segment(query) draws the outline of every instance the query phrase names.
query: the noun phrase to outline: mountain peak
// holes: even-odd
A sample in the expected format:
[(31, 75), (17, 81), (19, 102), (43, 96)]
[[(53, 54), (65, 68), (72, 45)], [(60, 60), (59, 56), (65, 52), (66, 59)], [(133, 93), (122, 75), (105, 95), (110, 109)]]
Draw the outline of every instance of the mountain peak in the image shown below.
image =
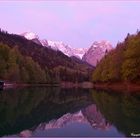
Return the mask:
[(97, 41), (93, 42), (92, 46), (90, 46), (94, 48), (99, 47), (106, 50), (107, 48), (107, 50), (111, 50), (112, 48), (112, 46), (110, 42), (105, 40), (100, 40), (102, 41)]
[(101, 40), (103, 41), (97, 41), (93, 42), (93, 43), (89, 49), (84, 55), (82, 59), (84, 61), (85, 61), (94, 66), (96, 66), (97, 62), (99, 62), (106, 53), (107, 50), (107, 52), (109, 51), (113, 49), (113, 48), (110, 42), (105, 40)]
[(26, 39), (30, 40), (35, 39), (39, 39), (38, 35), (34, 34), (36, 33), (30, 32), (25, 32), (20, 35), (24, 36)]

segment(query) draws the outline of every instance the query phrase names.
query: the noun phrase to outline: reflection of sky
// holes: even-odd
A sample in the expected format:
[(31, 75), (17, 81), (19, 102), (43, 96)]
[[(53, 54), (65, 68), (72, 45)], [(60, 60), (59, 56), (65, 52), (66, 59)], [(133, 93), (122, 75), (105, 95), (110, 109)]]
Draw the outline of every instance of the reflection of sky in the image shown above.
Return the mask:
[[(33, 132), (26, 130), (24, 131), (26, 131), (24, 135), (24, 137), (37, 137), (35, 138), (40, 137), (40, 138), (43, 137), (55, 137), (53, 138), (58, 137), (58, 138), (61, 137), (67, 137), (65, 138), (72, 137), (87, 137), (91, 138), (98, 137), (116, 137), (114, 138), (121, 137), (125, 137), (125, 135), (118, 131), (117, 130), (114, 126), (112, 126), (107, 130), (103, 130), (94, 128), (90, 126), (90, 124), (77, 123), (76, 121), (76, 123), (72, 123), (62, 128), (51, 129), (47, 130), (43, 130), (39, 129)], [(13, 135), (11, 136), (11, 135), (7, 137), (13, 138), (16, 137), (20, 137), (17, 135)]]
[(34, 133), (33, 132), (33, 137), (124, 137), (124, 135), (122, 133), (118, 132), (116, 128), (112, 126), (111, 128), (110, 126), (110, 129), (106, 131), (107, 130), (102, 130), (91, 127), (89, 124), (73, 123), (71, 124), (70, 124), (63, 128), (53, 129), (45, 131), (46, 130), (39, 130)]
[(139, 17), (140, 9), (140, 2), (124, 1), (123, 2), (111, 1), (79, 1), (80, 2), (70, 1), (65, 2), (63, 1), (40, 1), (34, 2), (32, 1), (28, 2), (22, 1), (18, 2), (18, 1), (13, 2), (7, 1), (8, 2), (0, 1), (0, 16), (1, 18), (0, 27), (10, 32), (17, 33), (21, 33), (27, 31), (32, 31), (38, 34), (42, 38), (46, 38), (52, 40), (61, 40), (75, 47), (89, 47), (93, 41), (97, 40), (104, 40), (102, 39), (108, 40), (114, 44), (115, 44), (119, 41), (122, 41), (128, 32), (131, 33), (135, 33), (138, 28), (140, 28), (140, 15)]

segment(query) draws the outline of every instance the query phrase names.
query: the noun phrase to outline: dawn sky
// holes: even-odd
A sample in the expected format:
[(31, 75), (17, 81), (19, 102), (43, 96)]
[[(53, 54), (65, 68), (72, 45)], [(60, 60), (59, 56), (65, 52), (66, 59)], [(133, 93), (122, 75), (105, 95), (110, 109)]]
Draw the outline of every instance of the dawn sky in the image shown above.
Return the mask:
[(114, 46), (118, 41), (122, 41), (128, 33), (135, 33), (137, 29), (140, 29), (140, 2), (136, 1), (85, 1), (76, 1), (71, 1), (15, 1), (9, 2), (11, 1), (0, 1), (0, 18), (1, 16), (0, 27), (5, 30), (6, 30), (10, 33), (14, 33), (19, 34), (28, 31), (34, 32), (42, 39), (61, 41), (66, 42), (64, 43), (69, 44), (73, 47), (90, 47), (94, 41), (107, 40), (111, 42)]

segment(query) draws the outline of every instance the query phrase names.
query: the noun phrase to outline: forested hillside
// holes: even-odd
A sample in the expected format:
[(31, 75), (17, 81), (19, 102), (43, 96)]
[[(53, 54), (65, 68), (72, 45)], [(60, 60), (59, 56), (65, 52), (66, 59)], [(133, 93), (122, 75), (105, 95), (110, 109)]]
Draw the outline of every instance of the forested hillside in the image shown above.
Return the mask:
[(133, 35), (128, 34), (124, 41), (122, 43), (118, 43), (115, 49), (109, 52), (100, 62), (97, 66), (95, 70), (92, 75), (92, 78), (93, 82), (98, 82), (96, 83), (105, 82), (117, 82), (121, 81), (132, 82), (139, 82), (140, 80), (140, 33), (138, 30), (137, 33)]
[(0, 79), (11, 81), (21, 82), (28, 83), (43, 83), (49, 81), (47, 73), (45, 73), (45, 70), (41, 69), (41, 68), (38, 63), (37, 63), (30, 57), (25, 56), (21, 55), (21, 54), (16, 47), (12, 48), (12, 49), (7, 46), (8, 45), (0, 44)]
[(0, 30), (0, 79), (3, 80), (8, 80), (17, 82), (38, 83), (58, 83), (62, 81), (80, 82), (84, 81), (88, 81), (92, 70), (91, 66), (83, 62), (79, 62), (74, 60), (74, 59), (68, 57), (61, 52), (60, 51), (56, 51), (35, 43), (32, 41), (25, 39), (25, 38), (18, 35), (12, 34), (8, 34), (7, 32), (3, 31)]

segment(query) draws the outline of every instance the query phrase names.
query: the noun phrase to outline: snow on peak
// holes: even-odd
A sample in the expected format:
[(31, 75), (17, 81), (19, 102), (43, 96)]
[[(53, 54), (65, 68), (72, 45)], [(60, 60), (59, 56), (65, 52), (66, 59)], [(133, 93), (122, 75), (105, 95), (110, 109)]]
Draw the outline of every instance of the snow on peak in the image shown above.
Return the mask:
[(97, 41), (99, 42), (95, 41), (84, 55), (82, 59), (84, 61), (85, 61), (94, 66), (96, 66), (97, 63), (103, 58), (106, 53), (113, 49), (113, 48), (109, 41), (101, 40), (103, 41)]
[(97, 62), (99, 62), (101, 59), (106, 53), (107, 50), (107, 52), (113, 49), (111, 43), (109, 41), (103, 40), (99, 41), (95, 41), (91, 46), (90, 48), (73, 48), (69, 45), (64, 43), (65, 42), (59, 41), (53, 41), (45, 39), (39, 39), (39, 38), (35, 33), (31, 32), (26, 32), (20, 35), (24, 36), (26, 39), (30, 40), (34, 40), (35, 43), (40, 44), (45, 47), (48, 47), (54, 50), (58, 51), (58, 50), (65, 54), (65, 55), (70, 56), (68, 57), (74, 56), (83, 60), (84, 61), (85, 61), (94, 66), (96, 66)]
[(35, 33), (31, 32), (26, 32), (20, 35), (24, 36), (26, 39), (31, 40), (37, 38), (38, 39), (39, 38)]
[(101, 41), (96, 42), (98, 41), (96, 41), (93, 43), (91, 47), (94, 48), (99, 48), (100, 47), (103, 51), (107, 50), (111, 50), (112, 48), (112, 46), (110, 42), (108, 41), (103, 40)]
[[(42, 44), (42, 46), (48, 47), (54, 50), (58, 50), (65, 54), (66, 55), (70, 57), (73, 56), (75, 56), (81, 59), (82, 59), (83, 56), (87, 50), (87, 48), (73, 48), (69, 45), (64, 43), (61, 41), (53, 41), (45, 39), (39, 39), (38, 35), (34, 34), (36, 33), (30, 32), (24, 32), (26, 33), (22, 33), (21, 36), (23, 36), (27, 39), (29, 40), (38, 39), (36, 40), (40, 43), (38, 44)], [(36, 43), (35, 40), (34, 42)]]
[(65, 54), (66, 55), (70, 57), (71, 56), (75, 56), (81, 59), (82, 59), (82, 57), (85, 53), (87, 50), (87, 48), (73, 48), (69, 45), (64, 43), (61, 41), (52, 41), (48, 40), (48, 47), (49, 45), (52, 49), (57, 50), (59, 50)]

